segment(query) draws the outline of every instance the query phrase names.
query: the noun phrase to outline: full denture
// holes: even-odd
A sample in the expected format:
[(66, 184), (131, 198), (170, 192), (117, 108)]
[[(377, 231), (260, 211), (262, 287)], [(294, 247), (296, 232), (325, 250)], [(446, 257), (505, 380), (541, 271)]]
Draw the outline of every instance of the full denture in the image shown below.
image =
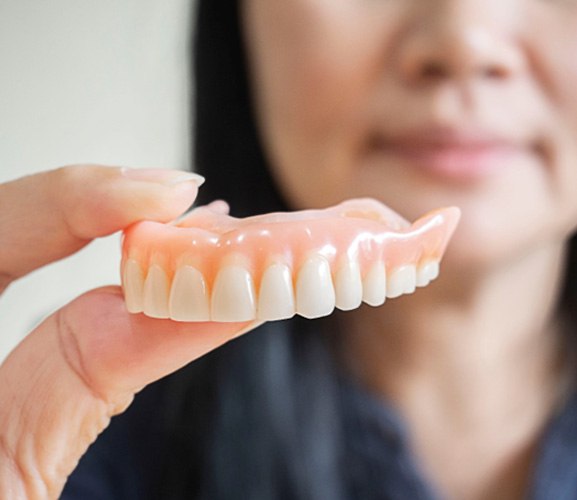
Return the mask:
[(297, 314), (311, 319), (331, 314), (335, 307), (344, 310), (354, 309), (364, 302), (374, 306), (384, 303), (386, 299), (413, 292), (417, 286), (425, 286), (438, 275), (440, 260), (459, 219), (459, 210), (453, 207), (440, 209), (426, 214), (411, 225), (384, 205), (372, 199), (359, 199), (344, 202), (329, 209), (270, 214), (238, 219), (202, 206), (173, 224), (164, 224), (148, 221), (137, 223), (126, 230), (123, 245), (122, 278), (127, 308), (131, 313), (141, 313), (156, 318), (169, 318), (179, 321), (218, 321), (222, 322), (285, 319)]

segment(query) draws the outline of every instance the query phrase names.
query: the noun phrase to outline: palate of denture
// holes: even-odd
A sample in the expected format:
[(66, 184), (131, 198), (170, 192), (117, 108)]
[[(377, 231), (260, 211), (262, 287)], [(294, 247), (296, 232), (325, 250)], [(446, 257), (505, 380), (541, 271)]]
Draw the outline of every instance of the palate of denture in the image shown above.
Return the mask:
[(154, 318), (168, 318), (178, 321), (217, 321), (221, 322), (286, 319), (298, 314), (307, 318), (315, 318), (331, 314), (334, 309), (352, 310), (364, 303), (377, 307), (389, 299), (414, 292), (417, 287), (425, 287), (439, 275), (439, 263), (458, 222), (460, 211), (453, 207), (432, 211), (411, 224), (384, 205), (372, 199), (348, 200), (328, 209), (269, 214), (239, 219), (207, 207), (199, 207), (174, 223), (164, 224), (147, 221), (135, 224), (125, 231), (123, 242), (122, 277), (126, 306), (130, 313), (141, 313)]

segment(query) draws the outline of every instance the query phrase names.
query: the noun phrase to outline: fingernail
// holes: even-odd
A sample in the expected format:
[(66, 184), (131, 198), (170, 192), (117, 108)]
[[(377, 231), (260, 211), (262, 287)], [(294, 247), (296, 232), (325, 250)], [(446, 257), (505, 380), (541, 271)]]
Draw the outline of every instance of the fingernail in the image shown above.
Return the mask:
[(171, 186), (187, 182), (191, 182), (200, 187), (205, 181), (204, 177), (195, 173), (188, 172), (177, 170), (153, 168), (149, 169), (143, 168), (138, 169), (134, 168), (127, 168), (125, 167), (120, 170), (122, 175), (132, 180), (151, 182)]

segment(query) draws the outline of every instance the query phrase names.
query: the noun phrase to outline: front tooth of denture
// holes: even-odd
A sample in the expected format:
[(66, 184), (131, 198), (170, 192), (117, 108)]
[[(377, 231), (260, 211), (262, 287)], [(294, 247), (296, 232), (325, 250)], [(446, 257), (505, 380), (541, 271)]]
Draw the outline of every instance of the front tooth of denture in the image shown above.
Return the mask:
[(295, 304), (291, 270), (286, 264), (272, 264), (267, 268), (263, 274), (258, 295), (257, 318), (264, 320), (276, 320), (290, 318), (295, 314)]
[(314, 256), (307, 260), (303, 265), (299, 271), (296, 285), (296, 310), (298, 314), (310, 319), (328, 315), (332, 312), (335, 306), (335, 291), (332, 282), (330, 266), (327, 260), (321, 256)]
[(123, 281), (123, 285), (126, 307), (130, 313), (139, 313), (143, 311), (143, 297), (144, 279), (142, 270), (139, 264), (133, 259), (128, 259), (124, 266)]
[(359, 264), (355, 261), (348, 261), (337, 271), (335, 278), (336, 307), (341, 310), (351, 310), (360, 306), (363, 296), (363, 287), (360, 274)]
[(175, 274), (172, 285), (169, 301), (169, 311), (171, 319), (179, 321), (206, 321), (210, 320), (210, 314), (209, 299), (206, 284), (203, 276), (198, 270), (193, 267), (185, 265), (179, 268)]
[(256, 316), (256, 309), (254, 283), (250, 274), (246, 268), (238, 265), (225, 265), (218, 273), (215, 279), (212, 292), (211, 303), (211, 320), (224, 322), (253, 320)]
[(373, 265), (363, 280), (363, 301), (368, 304), (374, 306), (382, 305), (385, 301), (387, 294), (387, 278), (384, 263), (379, 261), (374, 264)]
[(414, 293), (416, 286), (416, 267), (413, 265), (403, 265), (393, 270), (389, 275), (387, 281), (387, 297), (394, 298), (404, 294)]
[(168, 306), (169, 288), (167, 275), (159, 265), (155, 264), (149, 267), (149, 270), (144, 285), (143, 309), (145, 314), (150, 317), (157, 318), (169, 318)]

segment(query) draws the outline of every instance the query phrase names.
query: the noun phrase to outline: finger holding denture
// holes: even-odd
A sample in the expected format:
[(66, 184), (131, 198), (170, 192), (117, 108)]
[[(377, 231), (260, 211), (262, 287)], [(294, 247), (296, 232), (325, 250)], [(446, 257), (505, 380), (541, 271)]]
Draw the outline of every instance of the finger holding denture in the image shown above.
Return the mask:
[(201, 206), (171, 225), (147, 221), (135, 224), (125, 231), (123, 244), (122, 279), (127, 309), (132, 313), (141, 313), (154, 318), (168, 318), (178, 321), (211, 321), (228, 322), (287, 319), (297, 314), (311, 319), (331, 314), (334, 309), (352, 310), (364, 303), (374, 306), (382, 305), (385, 300), (414, 292), (416, 288), (427, 285), (439, 275), (439, 264), (460, 217), (459, 209), (452, 207), (432, 211), (411, 224), (381, 203), (371, 199), (348, 200), (329, 209), (267, 214), (241, 219), (231, 217), (224, 211)]

